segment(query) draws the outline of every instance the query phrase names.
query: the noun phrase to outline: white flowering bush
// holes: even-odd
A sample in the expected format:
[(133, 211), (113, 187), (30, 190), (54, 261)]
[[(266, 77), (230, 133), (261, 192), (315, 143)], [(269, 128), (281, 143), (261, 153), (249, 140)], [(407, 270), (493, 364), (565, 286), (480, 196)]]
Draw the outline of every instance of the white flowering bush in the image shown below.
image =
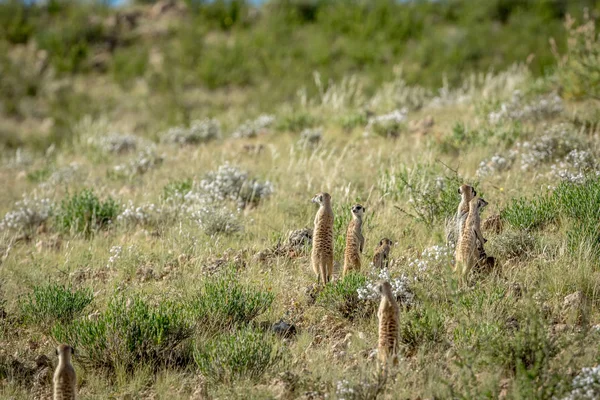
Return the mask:
[(197, 206), (194, 210), (190, 212), (190, 216), (194, 222), (195, 221), (205, 234), (212, 237), (219, 234), (230, 235), (241, 231), (243, 228), (242, 224), (238, 221), (237, 215), (226, 208), (208, 205), (203, 206)]
[(485, 177), (495, 175), (504, 171), (509, 170), (512, 166), (517, 154), (515, 151), (511, 151), (505, 156), (500, 154), (496, 154), (489, 159), (481, 161), (477, 170), (475, 174), (479, 177)]
[(401, 132), (405, 130), (406, 126), (408, 110), (405, 108), (393, 111), (387, 114), (373, 117), (368, 120), (366, 131), (369, 133), (373, 133), (379, 136), (397, 138)]
[(561, 400), (592, 400), (600, 398), (600, 364), (599, 366), (583, 368), (579, 374), (572, 380), (572, 390)]
[(260, 134), (266, 133), (270, 127), (272, 127), (275, 122), (275, 117), (271, 115), (263, 114), (254, 120), (248, 120), (241, 124), (232, 134), (232, 138), (252, 138), (256, 137)]
[(452, 249), (444, 245), (434, 245), (423, 250), (420, 256), (409, 260), (408, 266), (416, 271), (419, 276), (427, 275), (430, 271), (451, 263), (453, 259), (453, 253)]
[(122, 212), (117, 217), (117, 222), (129, 226), (142, 225), (146, 225), (157, 221), (161, 213), (161, 208), (152, 203), (148, 203), (136, 206), (130, 199), (122, 208)]
[(318, 128), (314, 129), (308, 128), (302, 131), (298, 143), (301, 147), (306, 148), (313, 148), (317, 146), (321, 141), (323, 136), (322, 129)]
[(522, 121), (531, 120), (535, 121), (550, 118), (558, 115), (562, 112), (564, 108), (562, 100), (557, 94), (553, 94), (541, 96), (530, 102), (524, 104), (522, 93), (518, 90), (515, 90), (509, 102), (501, 103), (499, 109), (493, 111), (488, 114), (488, 121), (493, 124), (500, 123), (506, 121)]
[(104, 135), (95, 135), (88, 138), (88, 145), (101, 151), (107, 153), (122, 154), (134, 151), (146, 141), (135, 135), (130, 134), (114, 133), (115, 132)]
[(414, 300), (414, 295), (411, 291), (409, 285), (410, 279), (404, 274), (396, 278), (391, 278), (389, 270), (386, 268), (377, 271), (377, 275), (372, 273), (370, 278), (369, 278), (364, 286), (357, 289), (358, 297), (361, 300), (380, 300), (380, 295), (377, 289), (378, 284), (380, 280), (388, 281), (392, 288), (392, 292), (400, 304), (407, 305), (411, 305)]
[(239, 208), (244, 208), (250, 205), (256, 205), (262, 200), (270, 196), (274, 190), (272, 183), (268, 181), (262, 182), (249, 177), (249, 173), (227, 163), (219, 166), (217, 170), (209, 172), (204, 179), (200, 181), (199, 186), (200, 192), (208, 202), (221, 202), (225, 200), (230, 200), (235, 202)]
[(15, 231), (21, 233), (25, 233), (30, 232), (49, 219), (52, 215), (54, 206), (51, 200), (47, 198), (39, 198), (35, 195), (29, 197), (24, 195), (22, 200), (16, 202), (13, 209), (5, 214), (2, 220), (0, 220), (0, 230), (6, 230)]
[(183, 127), (175, 127), (171, 128), (162, 135), (161, 141), (165, 143), (169, 143), (181, 145), (189, 145), (207, 143), (213, 140), (219, 139), (221, 136), (221, 126), (219, 121), (215, 119), (207, 119), (203, 120), (195, 120), (190, 124), (189, 128)]
[(139, 152), (136, 157), (131, 159), (129, 162), (115, 166), (112, 170), (117, 174), (131, 177), (138, 175), (142, 175), (162, 164), (164, 159), (163, 156), (159, 155), (155, 152), (154, 146), (148, 146), (148, 147)]
[(573, 183), (583, 183), (589, 175), (600, 175), (600, 171), (594, 155), (590, 150), (578, 150), (574, 149), (565, 158), (558, 163), (551, 166), (550, 177)]

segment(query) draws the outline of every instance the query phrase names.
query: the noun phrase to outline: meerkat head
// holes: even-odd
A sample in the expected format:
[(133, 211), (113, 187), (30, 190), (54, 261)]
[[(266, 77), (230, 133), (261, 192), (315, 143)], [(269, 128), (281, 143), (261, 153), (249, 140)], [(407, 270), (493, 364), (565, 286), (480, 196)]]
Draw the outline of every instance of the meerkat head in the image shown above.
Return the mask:
[(68, 345), (64, 344), (60, 344), (56, 349), (56, 354), (59, 358), (59, 360), (61, 360), (70, 361), (71, 357), (71, 356), (75, 354), (75, 352), (74, 348)]
[(393, 242), (389, 239), (388, 238), (384, 238), (380, 240), (379, 245), (380, 247), (385, 245), (390, 247), (393, 246)]
[(461, 196), (462, 197), (470, 201), (472, 198), (476, 197), (477, 193), (475, 189), (472, 186), (464, 184), (458, 188), (458, 192)]
[(351, 210), (353, 217), (360, 219), (362, 219), (363, 216), (365, 211), (366, 211), (366, 208), (359, 204), (356, 204), (351, 207)]
[(393, 297), (392, 287), (388, 281), (382, 280), (377, 283), (376, 290), (381, 296), (388, 297)]
[(469, 203), (469, 208), (470, 210), (474, 210), (481, 211), (484, 207), (488, 205), (488, 202), (483, 199), (484, 198), (477, 197), (472, 199)]
[(319, 193), (314, 196), (311, 201), (320, 205), (323, 205), (331, 201), (331, 197), (328, 193), (322, 192), (323, 193)]

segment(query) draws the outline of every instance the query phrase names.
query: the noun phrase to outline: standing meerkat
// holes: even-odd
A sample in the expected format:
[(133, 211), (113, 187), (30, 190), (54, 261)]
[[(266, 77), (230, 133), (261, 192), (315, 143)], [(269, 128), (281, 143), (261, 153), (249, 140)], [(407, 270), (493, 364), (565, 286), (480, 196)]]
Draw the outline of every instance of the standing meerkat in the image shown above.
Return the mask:
[(483, 244), (485, 240), (482, 235), (481, 228), (480, 210), (488, 204), (484, 199), (477, 197), (471, 200), (469, 204), (469, 212), (457, 244), (455, 254), (455, 265), (454, 269), (460, 273), (461, 279), (466, 278), (471, 270), (478, 262), (480, 258), (480, 251), (478, 241)]
[(313, 197), (312, 201), (320, 205), (314, 221), (314, 228), (312, 242), (311, 264), (314, 271), (317, 276), (317, 280), (325, 285), (331, 278), (333, 271), (334, 260), (333, 227), (334, 217), (331, 202), (331, 196), (327, 193), (319, 193)]
[(387, 366), (391, 359), (395, 366), (398, 362), (397, 355), (399, 344), (399, 307), (393, 294), (390, 283), (386, 281), (380, 281), (377, 288), (381, 296), (381, 300), (377, 315), (379, 323), (378, 334), (379, 332), (378, 349), (378, 359), (383, 366)]
[(463, 184), (458, 188), (458, 192), (461, 198), (456, 214), (446, 223), (446, 233), (447, 243), (455, 246), (462, 232), (462, 227), (467, 217), (469, 210), (469, 203), (477, 194), (476, 190), (471, 185)]
[(364, 246), (364, 237), (362, 234), (362, 219), (366, 209), (361, 204), (356, 204), (351, 207), (352, 219), (349, 224), (347, 229), (346, 244), (344, 255), (344, 260), (343, 275), (345, 276), (352, 271), (359, 271), (361, 267), (361, 256)]
[(372, 262), (375, 267), (380, 269), (384, 268), (388, 268), (389, 264), (389, 254), (391, 250), (393, 243), (389, 238), (383, 238), (379, 243), (375, 251)]
[(74, 368), (71, 362), (72, 355), (74, 354), (74, 349), (68, 345), (62, 344), (57, 347), (56, 351), (59, 361), (54, 374), (53, 379), (54, 390), (53, 391), (53, 400), (76, 400), (76, 376)]

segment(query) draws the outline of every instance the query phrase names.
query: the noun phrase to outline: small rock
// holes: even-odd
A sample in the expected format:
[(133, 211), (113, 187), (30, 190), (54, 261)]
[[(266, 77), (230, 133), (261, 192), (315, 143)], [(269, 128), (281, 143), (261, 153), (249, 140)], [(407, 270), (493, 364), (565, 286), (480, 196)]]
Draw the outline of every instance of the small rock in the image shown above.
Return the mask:
[(297, 332), (295, 326), (291, 324), (289, 324), (282, 320), (278, 321), (280, 322), (274, 324), (271, 328), (273, 332), (285, 338), (289, 338), (295, 336)]

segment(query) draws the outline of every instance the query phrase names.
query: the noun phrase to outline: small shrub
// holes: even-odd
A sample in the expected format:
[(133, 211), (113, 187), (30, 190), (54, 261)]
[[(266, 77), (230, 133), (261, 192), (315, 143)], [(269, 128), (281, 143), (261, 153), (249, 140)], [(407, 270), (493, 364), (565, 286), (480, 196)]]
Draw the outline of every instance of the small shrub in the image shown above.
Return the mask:
[(71, 231), (89, 234), (96, 230), (105, 228), (111, 224), (118, 214), (119, 209), (119, 205), (110, 197), (104, 201), (100, 200), (91, 189), (85, 189), (62, 201), (60, 206), (57, 211), (56, 220), (58, 227), (64, 231)]
[(232, 134), (232, 138), (252, 138), (256, 137), (261, 134), (267, 133), (269, 129), (275, 122), (275, 117), (271, 115), (267, 115), (263, 114), (254, 120), (247, 120), (236, 129)]
[(221, 130), (220, 121), (213, 119), (207, 119), (205, 120), (198, 120), (191, 123), (189, 128), (181, 127), (175, 127), (170, 129), (163, 135), (161, 140), (166, 143), (170, 143), (182, 145), (195, 145), (209, 142), (221, 138)]
[(41, 199), (36, 196), (29, 197), (24, 195), (22, 200), (16, 202), (13, 210), (6, 213), (4, 217), (0, 221), (0, 231), (4, 230), (8, 230), (26, 234), (31, 234), (39, 226), (49, 219), (52, 215), (54, 207), (51, 201), (46, 198)]
[(439, 314), (436, 310), (430, 307), (422, 306), (424, 307), (414, 308), (403, 314), (400, 321), (400, 342), (404, 344), (409, 352), (416, 351), (422, 345), (429, 343), (433, 343), (441, 341), (445, 333), (443, 316)]
[(300, 132), (305, 129), (312, 128), (317, 124), (317, 119), (310, 114), (304, 112), (298, 112), (285, 115), (279, 119), (276, 127), (278, 131), (288, 132), (292, 132), (296, 133)]
[(238, 378), (245, 378), (256, 379), (260, 377), (269, 369), (277, 365), (282, 359), (282, 352), (278, 349), (276, 340), (272, 335), (249, 328), (244, 328), (225, 335), (220, 335), (208, 341), (198, 342), (194, 350), (194, 359), (199, 370), (206, 376), (215, 381), (229, 383)]
[(57, 341), (70, 344), (79, 350), (78, 360), (87, 366), (115, 371), (120, 368), (130, 373), (137, 367), (150, 366), (155, 369), (165, 366), (173, 366), (184, 365), (190, 361), (189, 347), (184, 346), (193, 333), (193, 323), (189, 317), (189, 306), (184, 303), (162, 299), (154, 306), (138, 295), (128, 299), (122, 295), (110, 301), (106, 310), (95, 320), (79, 319), (70, 324), (56, 325), (52, 331), (52, 335)]
[(390, 113), (370, 118), (366, 127), (367, 131), (386, 138), (395, 138), (399, 137), (401, 133), (406, 131), (406, 124), (407, 112), (406, 108), (401, 110), (396, 110)]
[(600, 365), (589, 368), (583, 368), (578, 375), (573, 378), (571, 385), (571, 389), (569, 392), (562, 400), (592, 400), (600, 398)]
[(209, 329), (248, 323), (268, 310), (274, 299), (274, 293), (266, 292), (240, 283), (230, 271), (222, 276), (216, 277), (206, 281), (193, 303), (194, 312), (205, 327)]
[(519, 230), (517, 231), (507, 231), (502, 233), (493, 241), (492, 252), (497, 258), (506, 260), (513, 259), (525, 259), (530, 257), (535, 251), (537, 244), (537, 240), (530, 232)]
[(364, 112), (355, 112), (357, 113), (352, 113), (344, 115), (340, 119), (340, 123), (344, 131), (349, 132), (353, 130), (358, 127), (364, 126), (368, 123), (367, 114)]
[(556, 204), (552, 200), (550, 195), (545, 197), (540, 197), (530, 200), (522, 199), (524, 198), (514, 199), (501, 213), (501, 218), (516, 228), (529, 230), (540, 228), (549, 223), (556, 222), (558, 217), (558, 210)]
[(596, 27), (596, 22), (586, 9), (582, 23), (578, 25), (570, 15), (566, 16), (565, 27), (568, 35), (566, 52), (561, 55), (558, 51), (555, 41), (551, 40), (553, 52), (557, 60), (556, 76), (561, 89), (567, 98), (600, 98), (600, 40)]
[(159, 155), (155, 152), (154, 146), (147, 146), (147, 147), (138, 152), (136, 156), (130, 159), (128, 163), (116, 165), (111, 172), (109, 170), (109, 177), (118, 177), (133, 178), (131, 177), (142, 175), (157, 167), (163, 163), (163, 156)]
[(190, 213), (190, 218), (195, 221), (205, 234), (211, 237), (219, 235), (232, 235), (242, 230), (243, 226), (240, 224), (236, 215), (225, 207), (220, 208), (215, 206), (206, 205), (204, 206), (197, 206)]
[(338, 313), (342, 316), (351, 320), (360, 317), (365, 317), (369, 315), (374, 311), (376, 307), (374, 303), (365, 299), (361, 299), (358, 291), (367, 285), (367, 277), (357, 273), (352, 273), (327, 285), (319, 294), (317, 298), (317, 303), (330, 310)]
[(199, 183), (199, 188), (207, 202), (221, 202), (225, 200), (230, 200), (236, 202), (239, 208), (244, 208), (251, 205), (255, 206), (272, 194), (274, 190), (272, 183), (268, 181), (262, 182), (249, 176), (249, 173), (227, 163), (219, 166), (217, 170), (209, 172)]
[(80, 316), (85, 309), (93, 300), (93, 294), (91, 290), (87, 289), (74, 289), (70, 286), (65, 286), (57, 284), (49, 284), (42, 286), (34, 286), (33, 292), (20, 301), (20, 307), (24, 320), (30, 323), (43, 326), (48, 327), (57, 322), (61, 324), (67, 324), (72, 320)]
[(193, 186), (193, 181), (190, 179), (184, 179), (182, 180), (178, 180), (172, 181), (165, 185), (163, 189), (163, 197), (166, 199), (183, 199), (183, 196), (192, 190)]
[(505, 103), (500, 104), (499, 109), (488, 114), (489, 123), (496, 124), (506, 121), (526, 121), (528, 120), (535, 121), (552, 118), (563, 112), (564, 106), (561, 98), (557, 94), (544, 95), (525, 103), (521, 92), (517, 90), (514, 92), (510, 101)]

